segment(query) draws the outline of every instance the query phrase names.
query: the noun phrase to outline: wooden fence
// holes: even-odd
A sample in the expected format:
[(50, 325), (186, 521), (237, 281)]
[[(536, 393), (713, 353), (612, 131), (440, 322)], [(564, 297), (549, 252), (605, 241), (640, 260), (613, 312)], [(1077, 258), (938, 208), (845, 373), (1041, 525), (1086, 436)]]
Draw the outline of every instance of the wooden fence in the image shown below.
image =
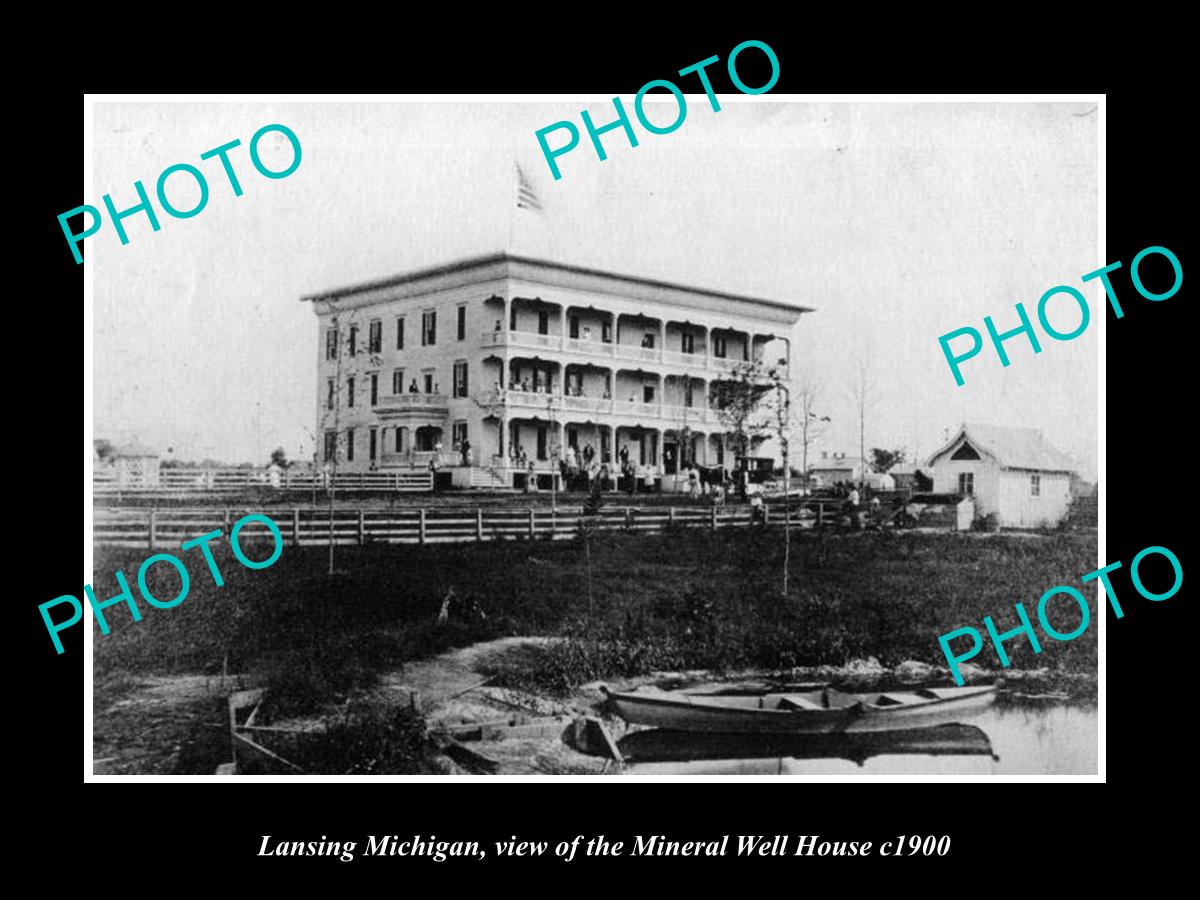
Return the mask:
[[(517, 539), (571, 539), (587, 526), (606, 531), (659, 532), (671, 527), (718, 529), (753, 525), (755, 517), (750, 507), (607, 507), (592, 516), (583, 516), (578, 507), (555, 510), (534, 507), (379, 510), (338, 508), (333, 511), (312, 508), (272, 509), (266, 513), (275, 521), (285, 541), (292, 545), (360, 545), (372, 542), (424, 544)], [(140, 508), (111, 509), (95, 509), (93, 539), (96, 544), (169, 549), (207, 532), (219, 529), (225, 536), (240, 517), (260, 510), (205, 508), (150, 509)], [(247, 523), (239, 533), (239, 543), (269, 539), (270, 531), (260, 522)], [(767, 527), (777, 527), (784, 522), (783, 505), (764, 506)], [(799, 520), (794, 511), (789, 526), (796, 529), (816, 526), (817, 519)]]
[[(240, 494), (253, 489), (300, 492), (323, 491), (327, 488), (327, 477), (322, 473), (284, 471), (273, 478), (261, 469), (220, 469), (212, 470), (164, 468), (159, 471), (157, 484), (122, 483), (111, 470), (97, 470), (93, 476), (93, 494), (97, 497), (147, 496), (226, 495)], [(338, 473), (334, 480), (335, 491), (344, 493), (363, 492), (429, 492), (433, 486), (433, 474), (424, 468), (405, 471), (385, 472)]]

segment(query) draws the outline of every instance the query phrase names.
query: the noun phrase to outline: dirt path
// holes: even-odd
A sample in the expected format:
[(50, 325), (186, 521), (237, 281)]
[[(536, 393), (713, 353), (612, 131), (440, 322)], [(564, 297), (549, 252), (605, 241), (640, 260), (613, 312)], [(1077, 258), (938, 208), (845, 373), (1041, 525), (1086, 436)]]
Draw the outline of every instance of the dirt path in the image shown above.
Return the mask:
[[(526, 692), (490, 686), (487, 671), (507, 654), (518, 653), (525, 648), (545, 645), (559, 639), (543, 637), (507, 637), (452, 650), (431, 659), (406, 664), (402, 669), (383, 676), (376, 693), (394, 700), (411, 697), (413, 692), (431, 731), (436, 732), (452, 725), (525, 720), (553, 716), (595, 713), (584, 704), (570, 701), (560, 702)], [(496, 764), (496, 775), (562, 774), (598, 774), (605, 768), (603, 759), (578, 753), (557, 735), (543, 738), (463, 742), (467, 747)], [(461, 767), (447, 760), (445, 769), (452, 774), (462, 773)]]

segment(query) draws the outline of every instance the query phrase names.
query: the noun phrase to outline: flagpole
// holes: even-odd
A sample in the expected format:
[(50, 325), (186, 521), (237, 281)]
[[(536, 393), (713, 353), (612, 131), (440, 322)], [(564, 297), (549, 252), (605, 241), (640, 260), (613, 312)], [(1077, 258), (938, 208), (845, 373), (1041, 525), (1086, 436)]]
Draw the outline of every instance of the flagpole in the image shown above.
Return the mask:
[[(510, 198), (509, 206), (510, 210), (509, 223), (509, 237), (506, 252), (512, 252), (514, 249), (514, 233), (515, 215), (518, 207), (517, 204), (512, 203)], [(513, 162), (512, 171), (514, 193), (513, 197), (518, 195), (520, 187), (519, 178), (519, 170), (516, 162)]]

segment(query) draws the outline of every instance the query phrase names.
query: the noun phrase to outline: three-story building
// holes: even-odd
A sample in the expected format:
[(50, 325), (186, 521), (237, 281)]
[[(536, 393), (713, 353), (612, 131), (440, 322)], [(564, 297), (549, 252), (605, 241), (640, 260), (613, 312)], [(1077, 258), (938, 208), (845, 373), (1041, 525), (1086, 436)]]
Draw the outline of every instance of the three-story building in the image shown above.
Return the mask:
[(807, 307), (499, 253), (309, 296), (320, 323), (317, 423), (324, 440), (324, 458), (354, 471), (428, 465), (431, 457), (455, 471), (455, 484), (511, 486), (514, 470), (552, 471), (561, 455), (612, 463), (624, 460), (650, 474), (671, 474), (679, 459), (732, 467), (731, 442), (709, 398), (713, 385), (751, 359), (791, 362), (791, 330)]

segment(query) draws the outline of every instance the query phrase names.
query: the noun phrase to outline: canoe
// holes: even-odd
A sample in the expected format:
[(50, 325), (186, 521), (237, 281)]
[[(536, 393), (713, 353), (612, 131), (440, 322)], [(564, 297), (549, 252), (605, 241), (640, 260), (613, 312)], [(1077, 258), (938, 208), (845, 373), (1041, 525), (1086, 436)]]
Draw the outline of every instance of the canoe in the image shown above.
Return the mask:
[(919, 728), (955, 722), (994, 703), (996, 685), (864, 693), (847, 693), (828, 687), (818, 691), (765, 693), (754, 696), (697, 694), (646, 689), (630, 692), (618, 692), (600, 686), (616, 713), (628, 723), (673, 730), (733, 734), (857, 733)]
[(631, 731), (616, 744), (626, 763), (790, 758), (801, 760), (824, 759), (843, 759), (862, 765), (871, 757), (886, 755), (957, 756), (985, 756), (998, 759), (985, 732), (975, 726), (956, 723), (915, 729), (845, 734), (816, 733), (804, 734), (726, 734), (650, 729)]

